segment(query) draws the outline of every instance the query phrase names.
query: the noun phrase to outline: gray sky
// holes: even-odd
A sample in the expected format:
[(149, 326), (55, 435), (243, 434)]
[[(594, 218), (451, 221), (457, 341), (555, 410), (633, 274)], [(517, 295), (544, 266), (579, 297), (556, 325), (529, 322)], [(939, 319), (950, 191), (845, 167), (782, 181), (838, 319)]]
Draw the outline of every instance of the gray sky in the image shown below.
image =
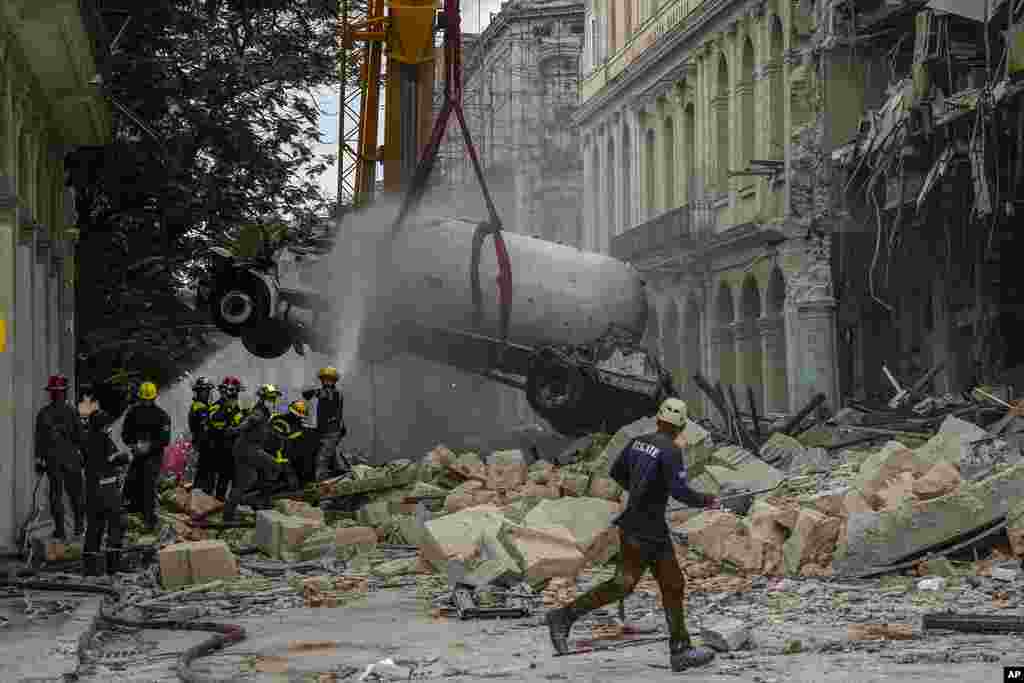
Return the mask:
[[(319, 101), (322, 112), (320, 126), (324, 141), (318, 148), (318, 154), (329, 154), (337, 159), (338, 149), (337, 143), (338, 133), (338, 92), (325, 91), (319, 94)], [(462, 7), (463, 31), (471, 33), (480, 33), (489, 22), (491, 12), (497, 13), (500, 6), (500, 0), (464, 0)], [(336, 188), (338, 169), (336, 164), (320, 177), (320, 185), (328, 195), (334, 197)]]

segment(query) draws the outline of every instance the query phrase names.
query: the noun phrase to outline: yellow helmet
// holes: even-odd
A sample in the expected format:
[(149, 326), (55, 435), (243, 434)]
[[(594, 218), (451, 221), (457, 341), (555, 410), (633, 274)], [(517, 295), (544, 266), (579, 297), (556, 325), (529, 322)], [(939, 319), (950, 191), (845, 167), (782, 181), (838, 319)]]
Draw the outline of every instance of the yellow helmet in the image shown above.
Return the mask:
[(262, 384), (257, 391), (258, 398), (266, 400), (267, 399), (280, 397), (281, 393), (280, 391), (274, 384)]
[(662, 403), (656, 417), (658, 421), (662, 421), (680, 428), (685, 427), (687, 420), (687, 407), (685, 402), (677, 398), (667, 398)]
[(305, 418), (307, 414), (307, 408), (304, 400), (295, 400), (289, 406), (289, 412), (294, 415), (301, 418)]
[(336, 368), (332, 366), (328, 366), (321, 369), (318, 373), (318, 378), (322, 381), (326, 379), (332, 380), (337, 382), (339, 377), (338, 372)]
[(151, 382), (145, 382), (140, 385), (137, 394), (138, 398), (144, 400), (152, 400), (156, 399), (158, 392), (155, 383)]

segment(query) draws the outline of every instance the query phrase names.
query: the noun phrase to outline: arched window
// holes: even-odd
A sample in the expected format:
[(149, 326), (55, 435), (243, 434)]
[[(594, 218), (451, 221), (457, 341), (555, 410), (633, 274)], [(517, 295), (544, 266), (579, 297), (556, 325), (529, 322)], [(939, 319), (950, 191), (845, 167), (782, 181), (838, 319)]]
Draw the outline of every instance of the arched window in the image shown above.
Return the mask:
[(729, 190), (730, 150), (730, 137), (729, 124), (731, 116), (728, 65), (724, 54), (720, 56), (717, 83), (717, 99), (716, 103), (717, 117), (717, 190), (723, 194)]
[(755, 74), (754, 51), (752, 42), (749, 37), (745, 41), (743, 53), (743, 80), (747, 81), (742, 98), (742, 159), (745, 165), (752, 159), (756, 157), (755, 142), (754, 81)]

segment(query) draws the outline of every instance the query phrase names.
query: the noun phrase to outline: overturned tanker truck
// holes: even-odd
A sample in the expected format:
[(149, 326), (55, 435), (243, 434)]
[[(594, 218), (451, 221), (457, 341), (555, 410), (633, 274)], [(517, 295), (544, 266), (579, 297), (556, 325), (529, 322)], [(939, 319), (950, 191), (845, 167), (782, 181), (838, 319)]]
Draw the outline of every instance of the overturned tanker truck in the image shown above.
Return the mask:
[[(670, 376), (641, 344), (648, 316), (643, 280), (634, 268), (613, 258), (510, 232), (503, 233), (512, 265), (512, 297), (507, 324), (507, 339), (502, 339), (497, 280), (498, 266), (494, 252), (480, 249), (477, 223), (468, 220), (446, 218), (413, 222), (381, 251), (373, 302), (368, 306), (359, 344), (360, 358), (379, 361), (398, 353), (409, 353), (480, 375), (524, 391), (532, 408), (562, 434), (576, 436), (598, 431), (611, 431), (654, 412), (662, 398), (675, 393)], [(261, 358), (276, 358), (292, 350), (331, 354), (340, 296), (281, 286), (273, 259), (241, 259), (224, 250), (216, 250), (211, 278), (200, 286), (200, 298), (221, 330), (240, 339), (249, 352)]]

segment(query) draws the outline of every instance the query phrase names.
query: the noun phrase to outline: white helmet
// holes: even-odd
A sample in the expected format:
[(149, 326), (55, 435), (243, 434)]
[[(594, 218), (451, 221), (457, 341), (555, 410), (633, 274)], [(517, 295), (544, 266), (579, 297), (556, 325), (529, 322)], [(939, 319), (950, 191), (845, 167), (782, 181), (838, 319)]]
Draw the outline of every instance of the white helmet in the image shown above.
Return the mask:
[(685, 402), (677, 398), (667, 398), (662, 403), (659, 409), (656, 419), (673, 425), (680, 428), (684, 427), (687, 421), (687, 407)]

